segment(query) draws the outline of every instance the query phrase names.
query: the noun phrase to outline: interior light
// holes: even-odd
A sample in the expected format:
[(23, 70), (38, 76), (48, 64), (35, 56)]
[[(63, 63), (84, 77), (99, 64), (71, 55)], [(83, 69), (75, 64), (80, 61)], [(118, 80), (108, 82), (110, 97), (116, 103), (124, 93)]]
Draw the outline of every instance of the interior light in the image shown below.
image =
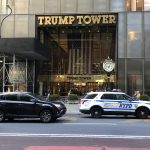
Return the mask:
[(130, 40), (136, 40), (137, 38), (137, 33), (135, 31), (131, 31), (128, 33)]

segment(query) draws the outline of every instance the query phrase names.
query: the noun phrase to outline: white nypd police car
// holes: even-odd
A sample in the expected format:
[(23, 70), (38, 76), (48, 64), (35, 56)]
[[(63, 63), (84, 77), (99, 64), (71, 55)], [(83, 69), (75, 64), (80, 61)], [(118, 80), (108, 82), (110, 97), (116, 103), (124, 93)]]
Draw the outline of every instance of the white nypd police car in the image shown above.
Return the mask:
[(137, 117), (137, 118), (144, 119), (148, 118), (148, 117), (150, 113), (150, 101), (146, 101), (136, 100), (128, 95), (124, 93), (120, 92), (90, 92), (86, 94), (84, 98), (81, 99), (80, 106), (80, 112), (85, 114), (89, 114), (94, 118), (99, 118), (103, 115), (133, 115)]

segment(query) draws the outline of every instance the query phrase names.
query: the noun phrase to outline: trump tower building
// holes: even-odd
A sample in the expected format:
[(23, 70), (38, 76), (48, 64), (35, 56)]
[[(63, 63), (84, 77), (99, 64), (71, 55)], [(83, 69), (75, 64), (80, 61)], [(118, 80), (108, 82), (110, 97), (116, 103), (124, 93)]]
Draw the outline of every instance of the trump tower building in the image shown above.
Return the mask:
[(20, 90), (27, 91), (44, 95), (48, 88), (53, 93), (57, 93), (63, 96), (67, 95), (68, 91), (73, 88), (77, 90), (81, 94), (91, 90), (104, 89), (104, 90), (118, 88), (127, 93), (132, 95), (135, 90), (141, 91), (150, 95), (150, 16), (150, 0), (0, 0), (0, 86), (0, 92)]

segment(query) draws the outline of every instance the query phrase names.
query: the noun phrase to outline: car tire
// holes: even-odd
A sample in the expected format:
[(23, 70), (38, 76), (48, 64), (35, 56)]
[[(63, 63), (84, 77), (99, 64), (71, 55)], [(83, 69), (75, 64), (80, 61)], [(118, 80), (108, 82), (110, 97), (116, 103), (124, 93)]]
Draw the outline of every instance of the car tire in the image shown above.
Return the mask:
[(145, 108), (139, 108), (136, 113), (136, 117), (139, 119), (147, 119), (149, 115), (149, 113), (147, 109)]
[(0, 122), (3, 122), (5, 120), (5, 116), (4, 112), (0, 110)]
[(102, 110), (98, 107), (95, 107), (91, 109), (91, 117), (94, 118), (100, 118), (102, 114)]
[(43, 110), (40, 114), (40, 120), (44, 123), (48, 123), (52, 121), (53, 120), (53, 116), (51, 111), (49, 110)]

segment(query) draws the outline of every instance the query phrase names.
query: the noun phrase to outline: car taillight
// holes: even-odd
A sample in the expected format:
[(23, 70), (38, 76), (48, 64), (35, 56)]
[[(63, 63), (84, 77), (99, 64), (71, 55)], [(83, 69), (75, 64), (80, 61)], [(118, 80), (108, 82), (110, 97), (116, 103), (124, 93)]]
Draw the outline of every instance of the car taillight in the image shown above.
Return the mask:
[(87, 100), (81, 99), (80, 103), (83, 104), (87, 101), (89, 100)]

